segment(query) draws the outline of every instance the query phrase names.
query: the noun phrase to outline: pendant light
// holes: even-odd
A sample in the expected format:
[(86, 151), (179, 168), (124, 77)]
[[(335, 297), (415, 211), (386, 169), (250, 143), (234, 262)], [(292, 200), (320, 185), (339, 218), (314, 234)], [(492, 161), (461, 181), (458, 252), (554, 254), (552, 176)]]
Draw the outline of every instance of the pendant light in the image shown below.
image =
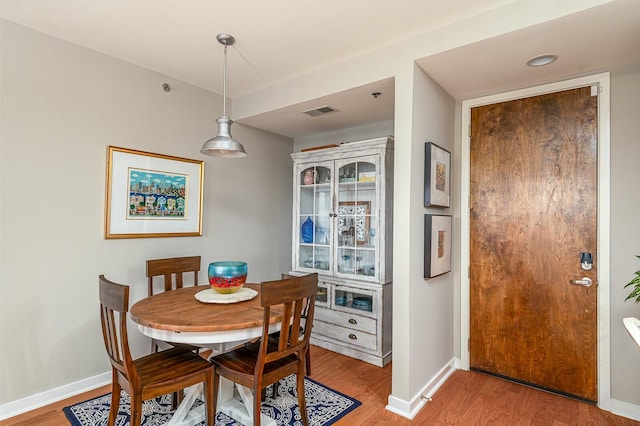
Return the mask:
[(224, 33), (216, 35), (218, 42), (224, 45), (224, 68), (223, 81), (224, 85), (223, 100), (223, 115), (216, 119), (218, 126), (218, 132), (217, 136), (206, 141), (201, 149), (201, 153), (208, 155), (229, 158), (241, 158), (247, 155), (243, 145), (232, 137), (230, 131), (230, 127), (233, 122), (226, 114), (226, 80), (227, 58), (227, 47), (235, 43), (235, 37)]

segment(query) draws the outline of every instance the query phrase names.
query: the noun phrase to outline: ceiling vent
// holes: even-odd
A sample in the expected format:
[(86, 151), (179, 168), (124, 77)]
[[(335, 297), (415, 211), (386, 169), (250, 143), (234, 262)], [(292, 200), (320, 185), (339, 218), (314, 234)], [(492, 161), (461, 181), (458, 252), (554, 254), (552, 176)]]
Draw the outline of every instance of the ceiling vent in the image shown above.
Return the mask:
[(339, 111), (329, 106), (324, 106), (320, 107), (304, 111), (302, 112), (312, 117), (316, 117), (328, 114)]

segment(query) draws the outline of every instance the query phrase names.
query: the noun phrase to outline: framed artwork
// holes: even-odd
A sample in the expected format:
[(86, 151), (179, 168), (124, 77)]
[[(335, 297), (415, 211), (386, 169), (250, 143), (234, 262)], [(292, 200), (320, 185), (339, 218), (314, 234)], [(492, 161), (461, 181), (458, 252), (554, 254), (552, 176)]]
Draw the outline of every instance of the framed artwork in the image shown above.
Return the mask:
[(204, 165), (203, 161), (108, 146), (107, 162), (105, 218), (105, 239), (194, 236), (202, 236), (202, 212)]
[(450, 207), (450, 179), (451, 157), (450, 152), (431, 142), (425, 143), (425, 167), (424, 190), (424, 207)]
[(439, 215), (425, 214), (424, 260), (424, 278), (430, 278), (450, 272), (451, 268), (451, 248), (452, 240), (451, 236), (452, 228), (452, 217), (447, 215)]
[(338, 231), (340, 235), (345, 231), (348, 231), (351, 226), (354, 226), (355, 241), (357, 245), (363, 245), (367, 243), (368, 239), (370, 219), (370, 201), (360, 201), (356, 202), (350, 201), (341, 201), (338, 206)]

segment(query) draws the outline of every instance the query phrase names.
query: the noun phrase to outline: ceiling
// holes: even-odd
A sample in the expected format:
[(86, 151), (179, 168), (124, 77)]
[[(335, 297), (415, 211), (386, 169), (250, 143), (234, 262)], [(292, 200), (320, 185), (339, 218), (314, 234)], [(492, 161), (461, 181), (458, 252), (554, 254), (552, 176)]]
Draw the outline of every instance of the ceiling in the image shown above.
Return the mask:
[[(234, 2), (214, 0), (120, 0), (98, 1), (74, 0), (0, 0), (0, 16), (4, 19), (218, 93), (222, 93), (223, 47), (215, 40), (216, 33), (229, 33), (237, 39), (228, 54), (228, 97), (234, 98), (305, 75), (389, 45), (393, 45), (509, 4), (515, 0), (398, 0), (394, 2), (363, 0), (324, 0), (320, 2), (245, 0)], [(461, 99), (538, 84), (640, 61), (640, 0), (616, 0), (609, 3), (555, 20), (416, 60), (419, 65), (454, 97)], [(295, 137), (393, 119), (394, 91), (393, 78), (241, 120), (245, 124), (291, 137)], [(533, 69), (524, 65), (527, 59), (541, 53), (557, 53), (560, 59), (548, 67)], [(326, 104), (340, 111), (313, 119), (300, 112)]]
[[(640, 0), (618, 0), (607, 4), (497, 37), (492, 38), (417, 60), (417, 64), (457, 99), (465, 99), (557, 81), (631, 64), (640, 64)], [(530, 67), (526, 65), (527, 60), (541, 54), (554, 54), (559, 57), (556, 62), (544, 67)]]

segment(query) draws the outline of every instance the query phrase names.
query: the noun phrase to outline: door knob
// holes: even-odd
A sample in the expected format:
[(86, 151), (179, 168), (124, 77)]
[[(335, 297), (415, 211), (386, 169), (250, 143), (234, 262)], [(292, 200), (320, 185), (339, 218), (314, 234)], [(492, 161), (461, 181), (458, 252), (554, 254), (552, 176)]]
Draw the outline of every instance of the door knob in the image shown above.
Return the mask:
[(592, 285), (592, 281), (591, 279), (587, 277), (583, 277), (582, 279), (574, 280), (570, 280), (570, 283), (574, 285), (581, 285), (587, 287), (591, 286)]

